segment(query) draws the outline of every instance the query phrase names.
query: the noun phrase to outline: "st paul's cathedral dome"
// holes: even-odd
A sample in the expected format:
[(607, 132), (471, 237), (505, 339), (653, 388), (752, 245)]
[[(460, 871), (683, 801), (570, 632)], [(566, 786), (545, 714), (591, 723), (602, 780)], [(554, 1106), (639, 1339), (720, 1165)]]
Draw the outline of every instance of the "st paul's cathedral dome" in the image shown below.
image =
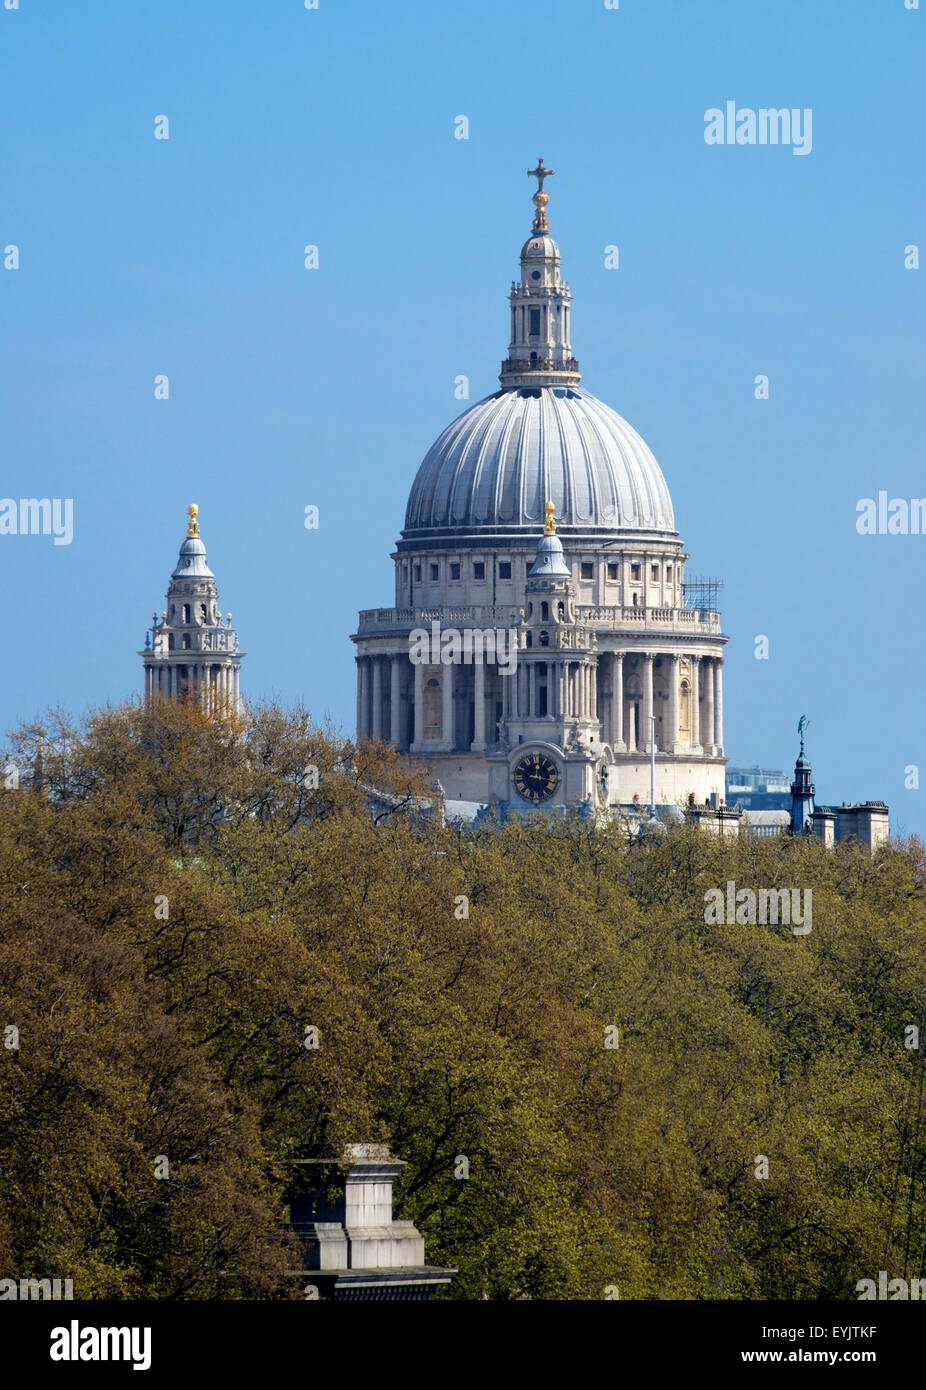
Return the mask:
[[(645, 441), (619, 414), (580, 386), (579, 366), (570, 344), (572, 293), (560, 274), (560, 252), (547, 224), (545, 180), (554, 173), (538, 161), (532, 232), (520, 250), (520, 275), (509, 291), (509, 344), (496, 392), (472, 405), (443, 430), (416, 471), (395, 552), (395, 606), (362, 611), (357, 632), (358, 738), (386, 738), (403, 753), (431, 765), (448, 798), (525, 808), (544, 800), (555, 806), (629, 806), (649, 792), (651, 751), (655, 744), (660, 800), (722, 798), (724, 783), (721, 668), (724, 643), (713, 581), (685, 582), (685, 560), (664, 475)], [(444, 634), (458, 645), (443, 648)]]

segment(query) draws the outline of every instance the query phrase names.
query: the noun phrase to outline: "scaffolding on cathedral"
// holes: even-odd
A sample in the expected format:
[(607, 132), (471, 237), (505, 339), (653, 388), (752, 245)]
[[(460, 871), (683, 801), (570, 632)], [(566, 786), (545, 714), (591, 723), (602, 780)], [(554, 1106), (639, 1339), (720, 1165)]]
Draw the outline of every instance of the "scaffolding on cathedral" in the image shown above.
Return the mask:
[(723, 581), (713, 578), (698, 578), (691, 580), (686, 580), (683, 585), (684, 606), (689, 609), (719, 612), (718, 602), (720, 590), (724, 587)]

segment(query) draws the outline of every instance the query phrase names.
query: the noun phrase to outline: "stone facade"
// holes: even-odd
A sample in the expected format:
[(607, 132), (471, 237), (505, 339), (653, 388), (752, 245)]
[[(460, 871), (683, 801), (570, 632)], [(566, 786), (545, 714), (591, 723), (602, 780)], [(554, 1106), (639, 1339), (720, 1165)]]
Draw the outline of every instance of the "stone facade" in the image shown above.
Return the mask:
[(347, 1171), (331, 1157), (308, 1157), (294, 1162), (295, 1178), (290, 1191), (290, 1221), (303, 1249), (303, 1268), (292, 1272), (322, 1299), (429, 1299), (437, 1288), (449, 1283), (457, 1270), (424, 1264), (424, 1240), (412, 1222), (393, 1220), (393, 1184), (404, 1163), (391, 1157), (385, 1145), (357, 1143), (346, 1150)]
[(857, 804), (844, 804), (837, 807), (818, 806), (812, 811), (810, 820), (812, 833), (822, 839), (826, 845), (831, 846), (836, 842), (853, 838), (871, 851), (890, 837), (889, 807), (884, 802), (876, 801)]
[(236, 713), (240, 704), (239, 671), (244, 653), (239, 650), (238, 634), (231, 628), (231, 613), (222, 621), (215, 578), (207, 564), (205, 547), (199, 535), (196, 504), (189, 507), (189, 527), (166, 595), (167, 607), (158, 619), (156, 612), (142, 653), (145, 677), (145, 697), (178, 700), (188, 695), (197, 699), (209, 713)]
[[(434, 768), (449, 800), (525, 802), (517, 786), (518, 750), (534, 749), (557, 770), (550, 804), (596, 800), (615, 807), (650, 798), (650, 717), (655, 717), (657, 802), (724, 799), (723, 697), (723, 631), (712, 600), (718, 585), (685, 582), (686, 553), (675, 529), (671, 500), (660, 468), (640, 436), (615, 412), (579, 387), (580, 375), (570, 342), (571, 293), (560, 275), (560, 254), (546, 223), (547, 194), (540, 188), (531, 235), (521, 250), (521, 270), (510, 294), (510, 340), (496, 393), (471, 407), (447, 428), (428, 452), (411, 488), (404, 529), (395, 553), (395, 607), (363, 611), (357, 629), (357, 738), (383, 738)], [(429, 664), (409, 659), (416, 631), (512, 632), (518, 658), (514, 676), (494, 664), (445, 656), (433, 646)], [(553, 511), (568, 587), (554, 597), (566, 615), (556, 621), (541, 618), (543, 599), (530, 587), (545, 519)]]

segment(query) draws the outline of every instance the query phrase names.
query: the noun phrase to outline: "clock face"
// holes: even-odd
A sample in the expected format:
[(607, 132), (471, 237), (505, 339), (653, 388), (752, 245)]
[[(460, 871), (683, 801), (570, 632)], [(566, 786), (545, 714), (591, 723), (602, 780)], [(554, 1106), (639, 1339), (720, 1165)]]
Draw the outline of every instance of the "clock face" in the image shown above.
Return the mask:
[(555, 763), (549, 756), (536, 751), (523, 756), (515, 766), (513, 775), (515, 787), (519, 795), (529, 802), (537, 803), (547, 800), (554, 794), (560, 779), (559, 771)]

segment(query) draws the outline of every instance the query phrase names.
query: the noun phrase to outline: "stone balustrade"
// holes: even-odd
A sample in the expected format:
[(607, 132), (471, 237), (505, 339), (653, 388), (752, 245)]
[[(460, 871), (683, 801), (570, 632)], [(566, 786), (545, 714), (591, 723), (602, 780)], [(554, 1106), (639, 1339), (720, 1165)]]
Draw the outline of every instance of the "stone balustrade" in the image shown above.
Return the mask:
[[(358, 633), (365, 635), (409, 630), (438, 622), (443, 627), (512, 627), (521, 622), (521, 608), (508, 605), (449, 606), (442, 607), (411, 607), (365, 610), (360, 612)], [(683, 608), (649, 608), (617, 605), (592, 606), (576, 605), (577, 624), (609, 630), (625, 629), (636, 632), (681, 630), (693, 633), (713, 634), (721, 632), (720, 614), (714, 610)]]

